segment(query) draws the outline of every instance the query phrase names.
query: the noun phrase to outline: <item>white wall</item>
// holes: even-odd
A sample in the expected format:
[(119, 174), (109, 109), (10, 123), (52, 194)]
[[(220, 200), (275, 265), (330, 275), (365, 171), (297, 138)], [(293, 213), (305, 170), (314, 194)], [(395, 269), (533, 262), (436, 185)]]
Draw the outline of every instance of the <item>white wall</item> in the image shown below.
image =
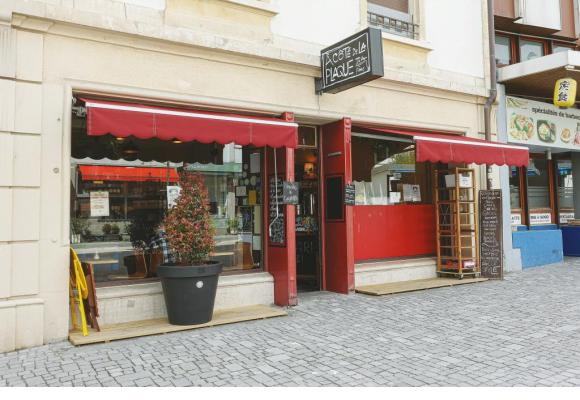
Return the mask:
[(164, 10), (166, 5), (166, 0), (115, 0), (117, 1), (128, 4), (135, 5), (143, 7), (151, 8), (157, 10)]
[(483, 9), (481, 0), (424, 0), (424, 15), (423, 22), (425, 26), (425, 39), (435, 48), (430, 53), (428, 60), (430, 66), (435, 68), (483, 78), (484, 76)]
[(561, 7), (560, 0), (520, 0), (520, 6), (523, 19), (519, 23), (530, 25), (549, 28), (559, 30), (562, 28), (561, 23)]
[(273, 34), (318, 44), (328, 45), (338, 41), (360, 30), (360, 0), (272, 0), (272, 3), (279, 7), (279, 14), (273, 18), (271, 27)]

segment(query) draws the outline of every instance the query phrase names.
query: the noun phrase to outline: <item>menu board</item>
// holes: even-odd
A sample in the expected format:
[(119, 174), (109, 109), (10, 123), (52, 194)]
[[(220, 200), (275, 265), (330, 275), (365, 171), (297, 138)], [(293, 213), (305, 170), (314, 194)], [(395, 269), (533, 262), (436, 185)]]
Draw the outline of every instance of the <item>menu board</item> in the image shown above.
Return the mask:
[(285, 181), (283, 184), (283, 204), (298, 204), (299, 198), (299, 187), (298, 183)]
[(344, 201), (345, 205), (355, 205), (356, 203), (356, 189), (354, 184), (346, 184), (345, 187), (345, 192)]
[(279, 176), (277, 179), (277, 188), (276, 185), (276, 178), (272, 175), (269, 179), (269, 222), (268, 227), (269, 241), (271, 245), (285, 246), (285, 209), (283, 201), (283, 181)]
[(502, 197), (501, 190), (479, 190), (479, 197), (480, 256), (481, 276), (493, 279), (503, 279), (503, 257), (502, 244), (503, 238), (502, 233)]
[(508, 96), (506, 100), (507, 112), (507, 125), (508, 141), (512, 143), (576, 150), (580, 149), (580, 109), (561, 109), (551, 104)]

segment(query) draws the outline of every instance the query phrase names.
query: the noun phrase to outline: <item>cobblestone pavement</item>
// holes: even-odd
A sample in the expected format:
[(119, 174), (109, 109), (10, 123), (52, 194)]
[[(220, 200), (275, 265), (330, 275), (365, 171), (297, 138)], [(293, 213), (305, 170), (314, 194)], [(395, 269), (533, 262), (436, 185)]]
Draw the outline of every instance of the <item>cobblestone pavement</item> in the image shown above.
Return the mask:
[(510, 275), (504, 280), (381, 297), (358, 295), (347, 296), (328, 293), (313, 293), (300, 296), (300, 305), (289, 310), (290, 316), (76, 348), (65, 342), (0, 355), (0, 386), (28, 385), (141, 386), (242, 386), (305, 385), (420, 386), (424, 385), (479, 386), (576, 386), (580, 385), (580, 258), (560, 265), (537, 268)]

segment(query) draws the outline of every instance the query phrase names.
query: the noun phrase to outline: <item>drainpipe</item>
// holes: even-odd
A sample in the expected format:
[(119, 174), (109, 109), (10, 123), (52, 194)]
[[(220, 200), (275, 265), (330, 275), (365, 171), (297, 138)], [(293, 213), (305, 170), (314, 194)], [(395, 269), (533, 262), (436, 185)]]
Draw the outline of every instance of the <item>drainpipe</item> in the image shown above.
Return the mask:
[[(493, 6), (493, 0), (488, 0), (487, 5), (489, 48), (490, 76), (490, 93), (484, 106), (484, 117), (485, 139), (487, 141), (491, 141), (491, 109), (497, 97), (497, 78), (496, 71), (495, 48), (495, 32)], [(492, 184), (491, 173), (491, 165), (487, 165), (486, 169), (487, 183), (487, 189), (491, 189)]]

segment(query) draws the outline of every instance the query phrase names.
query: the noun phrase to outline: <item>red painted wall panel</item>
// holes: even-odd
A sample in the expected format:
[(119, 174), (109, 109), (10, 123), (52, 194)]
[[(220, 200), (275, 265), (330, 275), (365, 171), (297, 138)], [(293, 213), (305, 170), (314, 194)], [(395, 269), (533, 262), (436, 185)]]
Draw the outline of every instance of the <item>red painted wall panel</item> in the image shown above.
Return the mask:
[(434, 205), (370, 205), (353, 207), (354, 243), (354, 257), (356, 261), (397, 257), (427, 255), (436, 254), (436, 238), (435, 209)]
[[(352, 206), (344, 206), (344, 220), (328, 220), (325, 214), (326, 203), (322, 207), (322, 242), (324, 251), (323, 256), (323, 275), (325, 280), (323, 286), (327, 290), (346, 294), (354, 290), (354, 254), (353, 249)], [(326, 202), (326, 194), (325, 179), (330, 176), (343, 176), (343, 183), (351, 183), (352, 179), (351, 154), (351, 119), (345, 119), (322, 126), (321, 134), (322, 164), (321, 173), (323, 177), (321, 181), (321, 201)]]

